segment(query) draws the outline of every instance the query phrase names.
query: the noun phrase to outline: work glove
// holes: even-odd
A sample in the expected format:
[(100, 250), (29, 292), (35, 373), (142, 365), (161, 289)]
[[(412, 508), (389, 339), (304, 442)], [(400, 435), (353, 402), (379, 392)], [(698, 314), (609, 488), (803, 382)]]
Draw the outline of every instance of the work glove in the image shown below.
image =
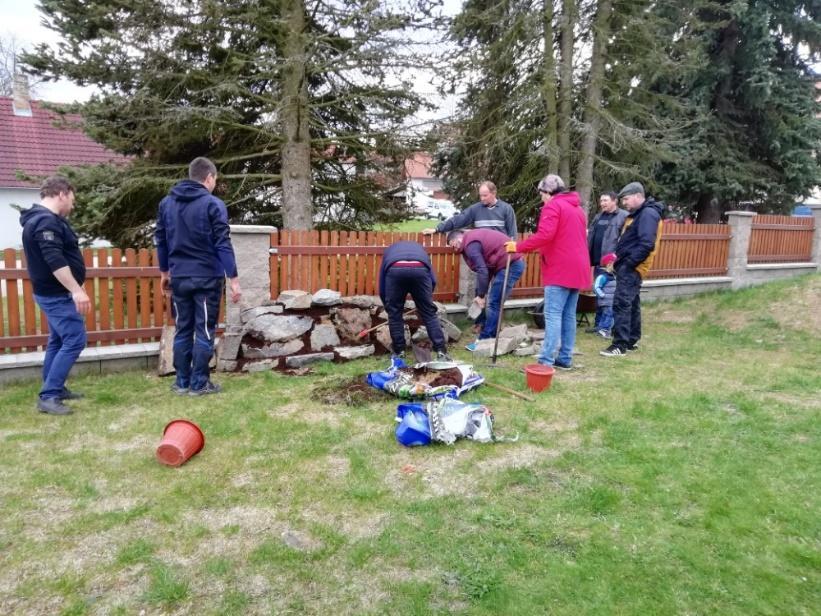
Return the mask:
[(516, 246), (516, 242), (511, 240), (505, 243), (505, 249), (507, 253), (516, 253), (517, 251)]

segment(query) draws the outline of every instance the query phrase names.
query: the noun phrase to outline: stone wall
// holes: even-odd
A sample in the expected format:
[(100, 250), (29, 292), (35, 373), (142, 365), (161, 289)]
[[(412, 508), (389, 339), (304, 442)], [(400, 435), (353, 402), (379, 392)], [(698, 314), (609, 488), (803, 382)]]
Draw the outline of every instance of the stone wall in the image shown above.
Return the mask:
[[(257, 306), (244, 305), (217, 346), (217, 369), (221, 371), (255, 371), (298, 369), (315, 362), (347, 361), (376, 354), (388, 354), (392, 350), (386, 315), (380, 298), (372, 296), (343, 297), (339, 292), (328, 289), (322, 289), (313, 294), (298, 290), (283, 291), (276, 300), (264, 299)], [(423, 346), (427, 338), (426, 330), (415, 314), (406, 317), (406, 342), (410, 347), (411, 339)], [(449, 340), (458, 340), (461, 333), (456, 326), (445, 318), (445, 307), (438, 303), (440, 321)], [(413, 308), (413, 302), (406, 302), (406, 309)]]

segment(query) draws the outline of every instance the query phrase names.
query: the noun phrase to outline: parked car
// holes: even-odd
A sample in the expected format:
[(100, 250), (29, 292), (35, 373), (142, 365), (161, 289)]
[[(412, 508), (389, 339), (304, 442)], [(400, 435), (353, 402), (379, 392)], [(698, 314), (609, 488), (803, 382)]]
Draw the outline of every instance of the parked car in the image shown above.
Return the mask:
[(458, 211), (450, 200), (428, 198), (425, 202), (419, 203), (414, 209), (417, 215), (422, 217), (443, 220), (447, 219), (455, 215)]

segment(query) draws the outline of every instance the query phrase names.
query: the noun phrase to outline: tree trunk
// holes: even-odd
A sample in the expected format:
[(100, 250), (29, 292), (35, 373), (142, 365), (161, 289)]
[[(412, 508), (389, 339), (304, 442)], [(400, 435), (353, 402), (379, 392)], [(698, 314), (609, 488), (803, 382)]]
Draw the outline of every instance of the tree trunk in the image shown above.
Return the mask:
[(282, 161), (282, 211), (283, 229), (311, 229), (313, 225), (313, 210), (311, 196), (311, 177), (309, 103), (306, 70), (306, 53), (304, 35), (306, 24), (304, 0), (284, 0), (284, 15), (287, 23), (284, 49), (286, 57), (286, 63), (283, 74), (282, 130), (283, 134)]
[(610, 35), (611, 0), (599, 0), (593, 27), (593, 44), (584, 115), (584, 131), (576, 177), (576, 186), (583, 205), (590, 215), (595, 208), (591, 201), (591, 195), (593, 187), (593, 173), (595, 156), (601, 117), (602, 93), (608, 40)]
[(571, 161), (571, 125), (573, 77), (574, 28), (576, 20), (576, 7), (575, 0), (562, 0), (562, 10), (560, 35), (561, 41), (559, 100), (558, 119), (557, 123), (559, 154), (559, 174), (568, 186), (571, 182), (570, 171)]
[(723, 208), (718, 199), (711, 194), (701, 194), (694, 209), (696, 216), (696, 222), (700, 224), (716, 224), (720, 222), (723, 212)]
[(556, 62), (554, 52), (554, 40), (553, 27), (554, 13), (553, 0), (543, 0), (543, 36), (544, 54), (542, 74), (542, 94), (545, 110), (546, 122), (545, 147), (547, 151), (548, 163), (547, 173), (559, 173), (559, 151), (557, 141), (557, 91)]

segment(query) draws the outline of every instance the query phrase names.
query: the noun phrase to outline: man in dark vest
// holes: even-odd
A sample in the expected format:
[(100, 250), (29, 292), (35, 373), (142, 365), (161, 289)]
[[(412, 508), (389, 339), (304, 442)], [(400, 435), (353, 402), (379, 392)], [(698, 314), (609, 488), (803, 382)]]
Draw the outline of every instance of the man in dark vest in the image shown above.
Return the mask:
[(21, 213), (20, 222), (23, 227), (23, 243), (29, 276), (32, 283), (35, 300), (47, 317), (49, 333), (43, 367), (43, 383), (36, 408), (41, 412), (56, 415), (69, 415), (73, 410), (64, 404), (64, 400), (81, 398), (82, 394), (66, 389), (65, 382), (72, 367), (86, 345), (86, 334), (84, 318), (91, 308), (91, 302), (83, 287), (86, 270), (76, 234), (66, 220), (74, 208), (74, 188), (65, 177), (55, 176), (45, 180), (40, 191), (41, 203)]
[(384, 252), (379, 275), (379, 293), (388, 316), (388, 321), (392, 344), (392, 353), (394, 358), (403, 356), (406, 344), (403, 314), (406, 297), (410, 294), (415, 304), (417, 313), (426, 327), (430, 339), (437, 354), (437, 360), (450, 361), (447, 352), (446, 341), (433, 300), (433, 294), (436, 284), (436, 280), (430, 259), (421, 244), (410, 241), (399, 241), (388, 247)]
[[(501, 297), (508, 254), (504, 245), (511, 240), (506, 234), (492, 229), (475, 229), (466, 232), (459, 230), (450, 232), (447, 237), (448, 245), (462, 255), (469, 268), (477, 274), (475, 303), (480, 307), (485, 309), (485, 317), (479, 336), (479, 340), (496, 337), (497, 321), (501, 316), (504, 302), (510, 295), (514, 286), (525, 270), (525, 261), (520, 253), (510, 253), (510, 266), (505, 297)], [(475, 342), (467, 345), (467, 350), (475, 351)]]

